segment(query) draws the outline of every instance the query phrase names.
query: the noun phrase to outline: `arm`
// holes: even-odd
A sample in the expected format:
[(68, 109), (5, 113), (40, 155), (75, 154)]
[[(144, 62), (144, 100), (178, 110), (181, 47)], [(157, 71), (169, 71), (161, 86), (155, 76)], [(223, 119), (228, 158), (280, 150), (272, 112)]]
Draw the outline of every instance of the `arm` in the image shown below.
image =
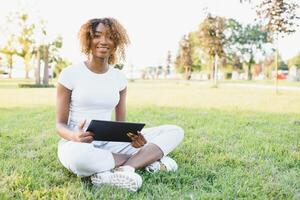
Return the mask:
[[(126, 96), (127, 88), (126, 88), (121, 91), (120, 92), (120, 99), (118, 104), (115, 109), (116, 122), (117, 121), (125, 121), (126, 117)], [(145, 145), (147, 142), (143, 135), (142, 135), (139, 131), (137, 135), (129, 133), (129, 135), (128, 135), (132, 140), (132, 141), (131, 145), (136, 148), (139, 148)]]
[(116, 107), (115, 110), (115, 117), (116, 121), (125, 121), (126, 119), (126, 98), (127, 88), (126, 88), (121, 91), (120, 92), (120, 98), (119, 102)]
[(82, 129), (85, 123), (85, 122), (81, 123), (79, 126), (79, 132), (75, 133), (68, 128), (67, 125), (69, 114), (69, 107), (71, 99), (71, 91), (60, 84), (58, 84), (57, 89), (56, 110), (56, 129), (59, 135), (63, 138), (67, 140), (82, 142), (90, 142), (93, 140), (92, 133), (87, 132), (83, 132)]

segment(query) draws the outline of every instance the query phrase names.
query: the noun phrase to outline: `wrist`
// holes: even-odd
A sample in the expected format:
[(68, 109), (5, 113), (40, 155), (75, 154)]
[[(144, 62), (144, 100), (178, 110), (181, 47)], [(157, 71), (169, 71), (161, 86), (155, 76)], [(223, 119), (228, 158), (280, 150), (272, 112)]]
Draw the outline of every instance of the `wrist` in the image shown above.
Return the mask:
[(70, 136), (70, 141), (72, 141), (76, 142), (77, 141), (76, 137), (76, 133), (71, 133)]

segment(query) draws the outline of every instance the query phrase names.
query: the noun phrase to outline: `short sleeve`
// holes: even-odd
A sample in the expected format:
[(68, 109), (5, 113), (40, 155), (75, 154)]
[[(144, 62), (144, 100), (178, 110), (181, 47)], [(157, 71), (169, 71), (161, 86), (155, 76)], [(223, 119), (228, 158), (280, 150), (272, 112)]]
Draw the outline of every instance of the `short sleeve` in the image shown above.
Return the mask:
[(70, 67), (66, 67), (68, 68), (63, 69), (60, 74), (59, 76), (58, 83), (62, 84), (65, 87), (70, 90), (73, 90), (74, 86), (74, 79), (73, 81), (74, 74), (72, 72), (72, 68)]
[(126, 75), (120, 70), (118, 70), (118, 72), (119, 78), (118, 76), (119, 84), (119, 91), (120, 91), (124, 90), (127, 86), (128, 83)]

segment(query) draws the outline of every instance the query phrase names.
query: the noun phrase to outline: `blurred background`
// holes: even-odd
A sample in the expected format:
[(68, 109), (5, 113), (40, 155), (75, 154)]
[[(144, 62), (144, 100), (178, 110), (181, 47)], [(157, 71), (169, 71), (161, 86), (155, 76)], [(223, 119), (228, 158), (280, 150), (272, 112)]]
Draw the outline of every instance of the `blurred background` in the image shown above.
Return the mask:
[(299, 82), (300, 52), (299, 1), (238, 0), (222, 1), (213, 0), (161, 1), (140, 1), (136, 0), (128, 1), (91, 1), (93, 0), (71, 2), (67, 1), (49, 0), (40, 1), (36, 0), (0, 0), (0, 78), (23, 78), (35, 80), (36, 84), (47, 84), (58, 76), (59, 72), (65, 67), (73, 63), (86, 59), (80, 52), (78, 44), (77, 34), (81, 25), (90, 18), (113, 17), (119, 20), (127, 30), (132, 43), (127, 50), (127, 57), (125, 61), (120, 61), (115, 67), (122, 68), (130, 79), (158, 79), (207, 81), (211, 80), (214, 86), (217, 86), (219, 81), (232, 81), (238, 83), (248, 80), (270, 83), (277, 80), (284, 82)]
[[(0, 0), (0, 199), (267, 199), (300, 199), (300, 21), (299, 0), (126, 0)], [(179, 164), (179, 170), (175, 173), (161, 173), (154, 175), (139, 171), (144, 181), (142, 189), (135, 194), (109, 187), (94, 188), (87, 181), (74, 176), (59, 163), (57, 156), (57, 143), (60, 139), (55, 128), (55, 106), (57, 78), (62, 69), (87, 59), (80, 52), (77, 35), (81, 25), (91, 18), (113, 17), (120, 21), (127, 30), (131, 43), (127, 50), (126, 60), (118, 62), (113, 66), (122, 70), (129, 80), (127, 94), (127, 121), (145, 122), (147, 127), (158, 126), (164, 124), (176, 124), (185, 130), (185, 139), (171, 155)]]

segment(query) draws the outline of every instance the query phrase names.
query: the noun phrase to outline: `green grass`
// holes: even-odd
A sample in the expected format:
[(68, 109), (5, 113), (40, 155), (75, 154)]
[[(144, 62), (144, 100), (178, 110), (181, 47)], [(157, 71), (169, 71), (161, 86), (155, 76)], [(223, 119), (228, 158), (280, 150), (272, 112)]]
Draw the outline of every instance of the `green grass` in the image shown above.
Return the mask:
[[(81, 179), (68, 172), (58, 161), (56, 153), (59, 138), (54, 129), (55, 123), (55, 89), (19, 89), (7, 87), (0, 89), (0, 199), (300, 199), (300, 126), (298, 122), (300, 118), (300, 93), (290, 91), (275, 95), (270, 90), (250, 90), (221, 88), (213, 89), (198, 85), (169, 82), (162, 83), (146, 82), (132, 82), (128, 87), (128, 121), (145, 121), (148, 127), (163, 124), (177, 124), (185, 129), (185, 138), (182, 144), (170, 155), (177, 160), (180, 169), (175, 173), (160, 173), (152, 175), (142, 171), (139, 172), (143, 179), (143, 187), (136, 193), (130, 193), (125, 190), (108, 187), (94, 188), (87, 179)], [(273, 105), (268, 105), (267, 100), (274, 100), (268, 103)]]

